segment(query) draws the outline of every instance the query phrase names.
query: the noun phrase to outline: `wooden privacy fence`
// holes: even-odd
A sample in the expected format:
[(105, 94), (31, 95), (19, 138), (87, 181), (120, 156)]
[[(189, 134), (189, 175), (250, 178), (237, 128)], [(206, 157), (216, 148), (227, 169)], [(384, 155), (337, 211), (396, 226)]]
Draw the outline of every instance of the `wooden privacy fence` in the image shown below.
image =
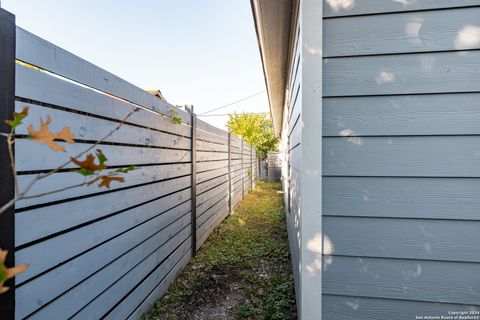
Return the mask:
[[(177, 274), (220, 222), (227, 216), (254, 185), (258, 175), (258, 163), (255, 149), (239, 138), (195, 118), (195, 113), (178, 109), (104, 70), (14, 25), (14, 17), (1, 9), (0, 37), (2, 118), (28, 105), (30, 113), (16, 132), (15, 150), (18, 181), (23, 187), (38, 174), (53, 169), (107, 135), (136, 108), (140, 108), (98, 146), (107, 157), (110, 169), (134, 165), (138, 168), (127, 174), (124, 183), (112, 184), (110, 190), (93, 186), (75, 188), (37, 198), (19, 201), (12, 210), (2, 215), (1, 246), (12, 254), (9, 263), (29, 263), (29, 269), (17, 277), (9, 292), (1, 296), (0, 319), (99, 319), (137, 319), (166, 290)], [(45, 146), (25, 138), (28, 124), (38, 127), (40, 119), (49, 116), (53, 119), (50, 127), (54, 132), (68, 126), (75, 135), (76, 144), (63, 144), (67, 151), (54, 153)], [(60, 189), (83, 182), (83, 176), (71, 171), (73, 164), (41, 181), (31, 190), (32, 194)], [(13, 195), (13, 179), (9, 172), (2, 144), (2, 202)], [(181, 125), (171, 120), (172, 115), (181, 119)]]

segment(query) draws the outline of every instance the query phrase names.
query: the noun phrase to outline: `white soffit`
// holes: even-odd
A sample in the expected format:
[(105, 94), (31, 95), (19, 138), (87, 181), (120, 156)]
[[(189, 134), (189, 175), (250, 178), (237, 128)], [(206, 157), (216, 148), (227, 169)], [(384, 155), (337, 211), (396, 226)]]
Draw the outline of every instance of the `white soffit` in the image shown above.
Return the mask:
[(270, 106), (271, 115), (273, 120), (276, 136), (280, 135), (282, 126), (283, 113), (288, 60), (292, 10), (293, 6), (293, 0), (251, 0), (252, 8), (261, 55), (266, 82)]

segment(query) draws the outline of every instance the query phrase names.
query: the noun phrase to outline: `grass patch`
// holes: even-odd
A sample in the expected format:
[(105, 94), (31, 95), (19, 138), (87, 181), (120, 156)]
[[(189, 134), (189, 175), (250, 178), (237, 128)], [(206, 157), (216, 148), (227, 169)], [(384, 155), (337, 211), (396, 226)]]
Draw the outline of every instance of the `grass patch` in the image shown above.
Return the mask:
[(281, 184), (261, 182), (240, 204), (235, 211), (216, 229), (176, 280), (168, 291), (143, 318), (144, 320), (169, 319), (175, 320), (192, 319), (268, 319), (281, 320), (296, 319), (294, 289), (282, 197), (278, 192)]

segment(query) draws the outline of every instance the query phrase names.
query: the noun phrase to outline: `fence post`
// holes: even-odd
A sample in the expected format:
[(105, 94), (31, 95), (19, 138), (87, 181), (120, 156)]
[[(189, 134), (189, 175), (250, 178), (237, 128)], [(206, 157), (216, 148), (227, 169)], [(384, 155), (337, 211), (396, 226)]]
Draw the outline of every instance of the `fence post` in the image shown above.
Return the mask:
[(253, 148), (254, 147), (250, 146), (250, 172), (251, 186), (251, 190), (253, 190), (254, 186), (254, 179), (253, 162)]
[(242, 200), (244, 197), (245, 192), (244, 187), (244, 162), (243, 147), (243, 143), (244, 141), (242, 137), (241, 142), (241, 169), (242, 187)]
[(196, 205), (196, 116), (194, 112), (193, 105), (186, 109), (191, 113), (191, 245), (192, 251), (191, 253), (192, 257), (195, 257), (197, 250), (197, 245), (196, 226), (197, 228)]
[(232, 188), (231, 169), (231, 133), (229, 129), (228, 134), (228, 171), (229, 197), (229, 213), (233, 212), (232, 211), (232, 198), (231, 196), (232, 192)]
[[(0, 8), (0, 95), (0, 131), (4, 133), (8, 133), (10, 129), (4, 122), (5, 119), (11, 119), (15, 108), (15, 61), (16, 37), (15, 16), (12, 14)], [(11, 169), (7, 146), (5, 138), (1, 138), (0, 143), (0, 177), (0, 205), (2, 205), (10, 200), (14, 197), (14, 178)], [(6, 264), (9, 268), (15, 265), (15, 251), (14, 239), (15, 235), (14, 216), (14, 208), (13, 206), (0, 216), (0, 248), (9, 252), (6, 260)], [(6, 293), (0, 294), (0, 319), (15, 319), (15, 291), (13, 278), (5, 283), (10, 288)]]

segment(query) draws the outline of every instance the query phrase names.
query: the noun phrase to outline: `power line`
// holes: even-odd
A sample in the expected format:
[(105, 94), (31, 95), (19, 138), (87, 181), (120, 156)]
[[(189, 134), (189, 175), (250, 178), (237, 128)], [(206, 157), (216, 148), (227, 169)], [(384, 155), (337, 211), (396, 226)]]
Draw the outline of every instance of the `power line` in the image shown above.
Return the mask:
[[(232, 114), (211, 114), (207, 115), (203, 114), (200, 114), (196, 116), (205, 117), (222, 116), (228, 116)], [(253, 112), (251, 113), (244, 113), (247, 114), (268, 114), (268, 112), (259, 112), (255, 113)]]
[(258, 92), (246, 97), (227, 104), (207, 111), (197, 115), (197, 116), (202, 115), (206, 115), (204, 114), (209, 113), (235, 104), (246, 100), (259, 95), (267, 91), (265, 90), (261, 90), (263, 91)]

